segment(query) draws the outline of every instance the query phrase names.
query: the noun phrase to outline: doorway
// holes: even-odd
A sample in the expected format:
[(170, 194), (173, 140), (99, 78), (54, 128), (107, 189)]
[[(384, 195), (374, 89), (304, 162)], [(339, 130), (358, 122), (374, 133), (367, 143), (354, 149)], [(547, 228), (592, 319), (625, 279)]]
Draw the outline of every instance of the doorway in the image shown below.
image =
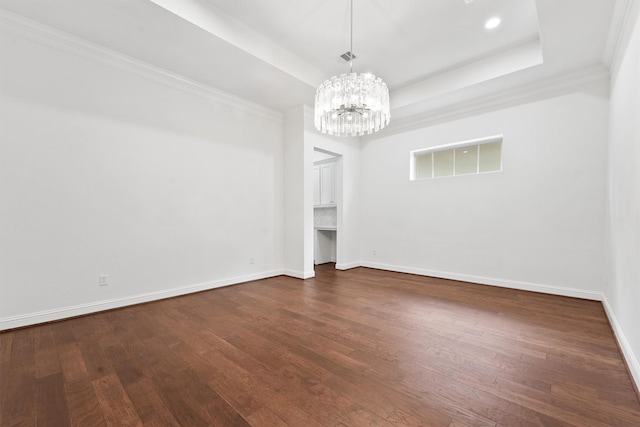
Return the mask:
[(341, 155), (317, 148), (314, 148), (313, 179), (314, 203), (313, 209), (314, 215), (313, 219), (314, 251), (314, 266), (322, 264), (337, 263), (341, 257), (340, 245), (342, 218), (341, 202), (342, 198), (342, 166)]

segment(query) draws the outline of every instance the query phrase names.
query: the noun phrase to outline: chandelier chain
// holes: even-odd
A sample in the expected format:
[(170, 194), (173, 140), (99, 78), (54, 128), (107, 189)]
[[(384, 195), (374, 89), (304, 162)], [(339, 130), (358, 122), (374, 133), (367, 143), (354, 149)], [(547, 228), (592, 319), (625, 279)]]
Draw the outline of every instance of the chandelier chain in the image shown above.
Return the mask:
[(353, 0), (350, 0), (350, 73), (354, 72), (353, 71), (353, 18)]

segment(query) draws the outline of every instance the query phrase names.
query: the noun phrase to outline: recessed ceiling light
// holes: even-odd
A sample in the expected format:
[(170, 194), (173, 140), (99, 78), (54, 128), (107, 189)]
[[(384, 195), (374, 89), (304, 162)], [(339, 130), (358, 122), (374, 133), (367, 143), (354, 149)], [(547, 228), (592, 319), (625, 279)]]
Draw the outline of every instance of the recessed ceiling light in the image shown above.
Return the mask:
[(496, 17), (492, 17), (494, 18), (490, 18), (485, 24), (485, 28), (488, 29), (493, 29), (499, 26), (501, 22), (500, 18)]

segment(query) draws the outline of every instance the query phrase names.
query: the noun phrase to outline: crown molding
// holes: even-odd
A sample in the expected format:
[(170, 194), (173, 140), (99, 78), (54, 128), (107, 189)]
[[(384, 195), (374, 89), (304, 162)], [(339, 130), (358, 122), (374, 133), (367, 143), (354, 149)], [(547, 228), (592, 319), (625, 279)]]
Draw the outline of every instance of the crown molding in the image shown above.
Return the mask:
[(539, 99), (550, 97), (556, 94), (565, 93), (583, 85), (600, 81), (608, 81), (610, 77), (607, 69), (601, 64), (597, 64), (590, 67), (578, 69), (549, 78), (510, 88), (458, 102), (410, 116), (401, 118), (394, 121), (381, 132), (362, 137), (365, 140), (372, 140), (410, 131), (440, 123), (450, 121)]
[(616, 3), (603, 56), (603, 63), (614, 75), (620, 61), (620, 56), (622, 53), (627, 39), (627, 35), (631, 29), (634, 21), (634, 16), (633, 11), (639, 6), (640, 0), (617, 0)]
[(263, 106), (162, 68), (134, 58), (48, 26), (0, 8), (0, 31), (38, 43), (71, 54), (118, 69), (189, 94), (199, 96), (219, 104), (235, 108), (281, 123), (283, 120), (281, 112)]

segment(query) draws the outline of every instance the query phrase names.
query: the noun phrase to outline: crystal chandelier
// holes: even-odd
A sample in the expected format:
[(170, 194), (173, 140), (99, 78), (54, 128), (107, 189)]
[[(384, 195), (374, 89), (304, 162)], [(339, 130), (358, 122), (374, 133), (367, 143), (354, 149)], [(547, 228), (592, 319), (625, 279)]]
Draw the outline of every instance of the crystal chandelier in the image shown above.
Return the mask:
[(353, 72), (353, 0), (350, 0), (351, 14), (351, 48), (349, 54), (350, 73), (332, 77), (321, 84), (316, 91), (315, 102), (315, 126), (320, 131), (331, 135), (344, 136), (354, 136), (368, 134), (381, 130), (390, 122), (389, 92), (386, 85), (381, 79), (370, 73), (357, 74)]

